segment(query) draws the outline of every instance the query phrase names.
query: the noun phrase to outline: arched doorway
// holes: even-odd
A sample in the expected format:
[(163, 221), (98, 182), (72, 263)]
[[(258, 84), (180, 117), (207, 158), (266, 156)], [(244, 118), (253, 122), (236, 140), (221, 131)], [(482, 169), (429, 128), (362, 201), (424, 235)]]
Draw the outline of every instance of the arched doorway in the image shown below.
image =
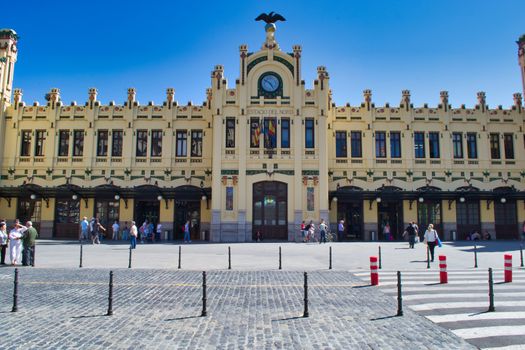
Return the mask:
[(263, 239), (269, 239), (288, 240), (287, 205), (287, 184), (275, 181), (264, 181), (253, 184), (253, 205), (252, 209), (253, 217), (252, 239), (256, 240), (257, 232), (262, 234)]

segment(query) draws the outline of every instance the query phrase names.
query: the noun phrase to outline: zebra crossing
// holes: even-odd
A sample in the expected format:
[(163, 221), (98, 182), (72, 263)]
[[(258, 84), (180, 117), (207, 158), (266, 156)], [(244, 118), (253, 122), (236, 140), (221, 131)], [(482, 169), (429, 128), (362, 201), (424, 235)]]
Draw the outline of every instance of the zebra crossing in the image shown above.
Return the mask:
[[(525, 269), (513, 268), (513, 283), (504, 283), (504, 269), (497, 269), (493, 271), (494, 281), (494, 300), (495, 312), (487, 312), (489, 304), (488, 287), (488, 271), (481, 269), (457, 270), (447, 272), (449, 284), (439, 284), (439, 270), (430, 270), (408, 271), (402, 272), (402, 295), (404, 308), (409, 308), (439, 325), (450, 330), (455, 334), (477, 347), (483, 349), (525, 349)], [(379, 288), (388, 295), (397, 298), (397, 271), (389, 271), (379, 270)], [(367, 281), (370, 281), (370, 272), (361, 271), (354, 271), (355, 275)]]

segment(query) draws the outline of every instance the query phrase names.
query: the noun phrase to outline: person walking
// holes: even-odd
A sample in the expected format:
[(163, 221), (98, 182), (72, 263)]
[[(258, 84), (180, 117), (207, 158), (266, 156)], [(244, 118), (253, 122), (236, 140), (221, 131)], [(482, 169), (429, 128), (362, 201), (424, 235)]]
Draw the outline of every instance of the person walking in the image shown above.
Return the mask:
[(190, 236), (190, 222), (191, 221), (187, 220), (184, 226), (184, 242), (188, 242), (191, 243)]
[(326, 235), (327, 227), (325, 223), (324, 219), (321, 219), (321, 221), (319, 225), (320, 237), (319, 245), (320, 244), (323, 242), (326, 243)]
[(27, 221), (26, 225), (27, 229), (23, 236), (23, 242), (22, 261), (22, 265), (27, 266), (34, 266), (36, 237), (38, 237), (38, 232), (33, 226), (31, 221)]
[(89, 224), (88, 220), (87, 222), (87, 217), (84, 216), (83, 219), (80, 224), (80, 235), (79, 239), (80, 241), (89, 239), (88, 238)]
[(8, 235), (6, 227), (6, 223), (3, 221), (1, 222), (0, 223), (0, 259), (1, 257), (0, 262), (1, 265), (5, 265), (5, 257), (7, 248), (8, 240)]
[(306, 228), (305, 221), (303, 220), (300, 227), (301, 231), (301, 232), (303, 243), (306, 242), (306, 231), (307, 233)]
[(414, 223), (409, 223), (405, 231), (407, 232), (409, 244), (409, 248), (413, 249), (415, 244), (415, 235), (416, 237), (415, 228), (413, 224)]
[(338, 227), (338, 236), (337, 238), (339, 242), (342, 242), (344, 238), (345, 228), (344, 224), (344, 220), (342, 218), (339, 222)]
[(138, 236), (138, 230), (135, 221), (133, 221), (131, 222), (130, 235), (130, 248), (132, 249), (136, 249), (137, 238)]
[(159, 241), (161, 240), (162, 228), (162, 224), (159, 222), (156, 227), (155, 237), (155, 241)]
[(383, 233), (384, 239), (388, 241), (391, 240), (390, 227), (389, 223), (387, 222), (384, 227), (383, 229)]
[(12, 266), (20, 262), (21, 244), (23, 235), (27, 228), (19, 223), (17, 219), (13, 227), (9, 232), (10, 252), (10, 258)]
[(117, 220), (116, 220), (112, 226), (112, 240), (118, 240), (119, 238), (119, 233), (120, 227)]
[(124, 228), (122, 232), (122, 240), (126, 241), (129, 240), (129, 229), (126, 221), (125, 224)]
[(437, 231), (433, 228), (433, 224), (429, 224), (428, 228), (425, 233), (424, 235), (424, 239), (429, 249), (432, 263), (434, 260), (434, 253), (435, 247), (437, 244), (438, 236)]

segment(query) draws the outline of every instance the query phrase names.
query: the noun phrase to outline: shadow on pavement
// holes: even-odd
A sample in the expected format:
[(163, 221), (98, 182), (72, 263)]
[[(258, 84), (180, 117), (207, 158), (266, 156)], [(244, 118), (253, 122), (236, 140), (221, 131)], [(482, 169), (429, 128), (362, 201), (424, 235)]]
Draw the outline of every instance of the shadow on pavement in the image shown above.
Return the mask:
[(184, 320), (186, 319), (199, 318), (203, 316), (186, 316), (184, 317), (174, 318), (170, 319), (166, 319), (163, 321), (171, 321)]
[(401, 317), (397, 315), (392, 315), (390, 316), (385, 316), (383, 317), (370, 319), (370, 321), (374, 321), (388, 319), (392, 318)]
[(74, 319), (92, 318), (99, 317), (104, 317), (108, 315), (105, 314), (100, 314), (96, 315), (87, 315), (77, 316), (71, 317)]
[(303, 319), (306, 317), (300, 316), (294, 316), (296, 317), (292, 317), (280, 319), (272, 320), (272, 322), (286, 321), (299, 319)]

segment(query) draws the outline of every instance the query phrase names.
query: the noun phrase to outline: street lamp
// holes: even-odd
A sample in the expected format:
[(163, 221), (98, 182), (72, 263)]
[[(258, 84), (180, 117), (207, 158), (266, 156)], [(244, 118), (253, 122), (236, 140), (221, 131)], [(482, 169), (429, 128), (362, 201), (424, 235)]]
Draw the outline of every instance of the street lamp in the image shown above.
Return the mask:
[(158, 195), (157, 198), (158, 201), (161, 201), (163, 199), (162, 195)]
[(202, 195), (201, 199), (202, 201), (206, 201), (207, 200), (207, 196), (206, 195)]
[(120, 200), (120, 195), (119, 194), (115, 194), (114, 198), (116, 201)]
[(506, 197), (505, 199), (504, 197), (500, 199), (500, 201), (502, 204), (506, 203)]
[(381, 197), (377, 197), (376, 200), (377, 203), (380, 203), (382, 201)]
[(30, 197), (31, 200), (35, 200), (36, 199), (36, 195), (35, 194), (31, 194)]
[(76, 194), (73, 194), (71, 198), (75, 201), (79, 198), (78, 197)]
[(332, 200), (335, 202), (339, 201), (338, 200), (338, 198), (334, 196)]
[(462, 204), (463, 203), (465, 202), (465, 198), (464, 197), (460, 197), (459, 200)]
[(422, 203), (424, 202), (424, 198), (423, 197), (419, 197), (418, 200), (421, 204)]

